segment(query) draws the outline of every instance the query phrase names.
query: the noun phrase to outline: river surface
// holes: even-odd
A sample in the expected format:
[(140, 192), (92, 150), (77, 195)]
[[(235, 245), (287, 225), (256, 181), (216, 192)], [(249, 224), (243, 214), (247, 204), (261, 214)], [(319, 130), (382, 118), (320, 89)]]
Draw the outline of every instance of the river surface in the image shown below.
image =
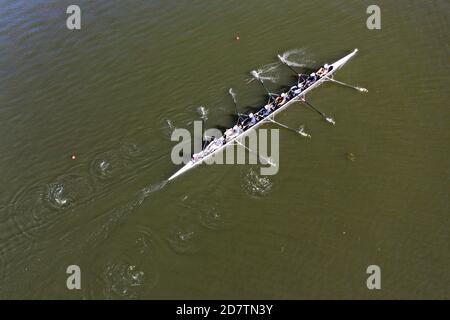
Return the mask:
[[(384, 299), (450, 298), (449, 121), (449, 25), (450, 5), (448, 1), (376, 1), (381, 9), (381, 31), (366, 28), (368, 1), (355, 0), (161, 1), (76, 1), (82, 10), (81, 30), (66, 29), (66, 8), (75, 1), (0, 1), (0, 298), (65, 299), (223, 299), (227, 298), (294, 299)], [(207, 114), (206, 126), (225, 128), (233, 124), (234, 105), (227, 91), (232, 86), (241, 112), (265, 102), (264, 90), (249, 74), (253, 69), (265, 71), (269, 90), (277, 92), (294, 82), (293, 73), (275, 58), (283, 53), (304, 72), (343, 56), (357, 47), (360, 52), (336, 75), (336, 79), (368, 88), (368, 94), (327, 82), (308, 96), (311, 103), (337, 121), (334, 127), (300, 103), (277, 116), (277, 121), (294, 128), (301, 126), (313, 137), (307, 140), (289, 130), (280, 129), (280, 171), (274, 176), (261, 176), (260, 165), (226, 165), (202, 166), (168, 184), (164, 181), (180, 167), (171, 162), (171, 132), (176, 128), (193, 129), (192, 122)], [(367, 290), (367, 266), (376, 264), (381, 270), (381, 290)], [(81, 290), (68, 290), (66, 268), (77, 264), (81, 270)]]

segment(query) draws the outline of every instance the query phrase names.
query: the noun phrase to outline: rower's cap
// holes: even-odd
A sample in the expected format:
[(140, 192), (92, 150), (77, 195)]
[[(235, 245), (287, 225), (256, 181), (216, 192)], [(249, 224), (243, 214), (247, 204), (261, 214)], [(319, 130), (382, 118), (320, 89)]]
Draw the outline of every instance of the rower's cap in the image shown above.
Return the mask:
[(315, 75), (314, 71), (312, 74), (311, 72), (311, 76), (315, 76)]
[(326, 64), (325, 63), (324, 68), (328, 68), (329, 66), (330, 65)]
[(254, 116), (252, 112), (251, 114), (250, 112), (249, 117), (253, 117)]

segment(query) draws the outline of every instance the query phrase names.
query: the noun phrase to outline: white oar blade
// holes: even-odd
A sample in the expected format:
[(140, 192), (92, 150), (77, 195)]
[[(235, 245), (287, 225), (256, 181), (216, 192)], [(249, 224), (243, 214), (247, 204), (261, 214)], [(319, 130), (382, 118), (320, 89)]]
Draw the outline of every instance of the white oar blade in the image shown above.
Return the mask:
[(252, 70), (250, 73), (255, 79), (260, 80), (259, 74), (256, 70)]
[(336, 123), (334, 119), (330, 117), (326, 117), (325, 120), (333, 125), (337, 124)]

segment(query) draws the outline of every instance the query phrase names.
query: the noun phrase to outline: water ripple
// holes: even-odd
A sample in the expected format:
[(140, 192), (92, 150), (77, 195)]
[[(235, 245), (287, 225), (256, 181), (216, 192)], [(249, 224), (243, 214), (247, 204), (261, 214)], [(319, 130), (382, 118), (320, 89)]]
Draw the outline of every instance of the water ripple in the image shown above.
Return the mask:
[(125, 171), (128, 165), (128, 161), (122, 157), (120, 153), (112, 151), (108, 151), (95, 156), (91, 163), (91, 174), (96, 177), (103, 180), (113, 178), (111, 177), (116, 177), (121, 174)]
[(93, 187), (89, 179), (80, 175), (70, 174), (66, 174), (56, 178), (54, 182), (48, 184), (46, 189), (45, 200), (53, 208), (58, 210), (68, 208), (87, 201), (91, 199), (93, 195)]
[[(140, 230), (134, 235), (132, 243), (122, 243), (122, 247), (118, 249), (115, 245), (113, 250), (109, 250), (112, 244), (107, 244), (108, 248), (101, 248), (91, 253), (96, 256), (95, 260), (89, 259), (96, 262), (96, 266), (95, 270), (101, 270), (99, 274), (94, 275), (92, 281), (90, 281), (88, 293), (91, 297), (97, 298), (100, 296), (107, 299), (138, 299), (148, 296), (157, 284), (160, 276), (155, 242), (151, 234), (148, 230)], [(103, 254), (110, 251), (115, 252), (112, 257), (108, 254)]]
[(179, 221), (172, 225), (168, 229), (166, 237), (167, 242), (171, 250), (178, 254), (191, 254), (199, 251), (201, 247), (201, 231), (199, 225), (191, 221)]
[(1, 223), (2, 229), (6, 224), (11, 228), (8, 233), (2, 244), (2, 250), (12, 250), (27, 241), (33, 242), (51, 226), (66, 215), (71, 209), (92, 199), (93, 193), (93, 188), (89, 178), (74, 173), (72, 174), (64, 174), (54, 179), (49, 183), (41, 182), (33, 183), (24, 187), (17, 191), (10, 201), (7, 208), (7, 213), (4, 217), (5, 221)]
[(241, 186), (250, 197), (256, 199), (261, 198), (265, 196), (272, 191), (273, 187), (273, 183), (268, 176), (262, 176), (257, 173), (256, 170), (251, 167), (244, 167), (241, 176)]
[(211, 206), (208, 208), (199, 210), (199, 217), (200, 223), (204, 226), (209, 229), (216, 230), (221, 230), (227, 227), (230, 223), (230, 218), (228, 214), (215, 206)]

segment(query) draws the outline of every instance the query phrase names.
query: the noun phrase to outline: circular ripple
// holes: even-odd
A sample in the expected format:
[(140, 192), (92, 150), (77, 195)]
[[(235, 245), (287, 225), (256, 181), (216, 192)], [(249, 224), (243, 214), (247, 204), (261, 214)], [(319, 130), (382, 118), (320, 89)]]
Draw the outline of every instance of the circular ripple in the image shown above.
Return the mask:
[(258, 174), (256, 170), (250, 167), (251, 168), (244, 168), (241, 175), (242, 179), (241, 183), (242, 187), (251, 198), (261, 198), (265, 196), (272, 191), (273, 187), (273, 183), (268, 176), (262, 176)]
[(204, 209), (199, 210), (199, 219), (201, 224), (207, 228), (214, 230), (220, 230), (226, 228), (229, 224), (229, 216), (214, 206)]
[(201, 243), (200, 229), (198, 225), (192, 222), (184, 222), (186, 223), (179, 222), (169, 228), (166, 239), (168, 243), (170, 248), (176, 253), (181, 254), (188, 254), (197, 252), (200, 249)]
[[(100, 273), (95, 274), (89, 281), (89, 298), (100, 299), (138, 299), (147, 298), (159, 280), (159, 274), (155, 249), (156, 248), (152, 236), (146, 231), (139, 231), (131, 242), (121, 243), (123, 246), (118, 250), (117, 246), (110, 242), (107, 248), (103, 247), (96, 248), (96, 252), (93, 251), (87, 263)], [(112, 258), (110, 252), (114, 252)]]
[[(111, 151), (97, 155), (91, 163), (91, 174), (100, 179), (105, 180), (114, 177), (118, 176), (124, 172), (128, 166), (128, 161), (122, 157), (120, 153)], [(129, 145), (128, 148), (134, 148)], [(135, 152), (139, 152), (137, 148)]]
[(172, 121), (169, 119), (160, 119), (162, 134), (168, 138), (170, 138), (173, 132), (176, 128)]
[(47, 203), (53, 208), (59, 210), (74, 206), (89, 200), (93, 195), (93, 189), (91, 184), (87, 178), (79, 175), (69, 174), (58, 177), (53, 182), (49, 183), (46, 188), (45, 199)]
[(27, 186), (17, 192), (9, 204), (9, 217), (13, 220), (15, 225), (22, 233), (30, 238), (34, 238), (63, 215), (63, 211), (85, 202), (89, 200), (92, 196), (93, 191), (92, 186), (87, 178), (74, 174), (68, 174), (58, 177), (48, 184), (42, 183)]
[(46, 189), (44, 184), (42, 185), (30, 185), (18, 191), (11, 201), (9, 208), (10, 210), (9, 214), (18, 229), (26, 236), (30, 238), (34, 238), (35, 234), (39, 231), (40, 227), (45, 224), (48, 220), (52, 220), (55, 213), (45, 205), (45, 199)]
[(132, 299), (136, 299), (140, 297), (141, 293), (145, 288), (145, 281), (146, 283), (145, 273), (142, 269), (133, 264), (125, 262), (121, 262), (119, 263), (111, 263), (107, 265), (103, 275), (105, 286), (105, 291), (104, 293), (107, 298), (114, 299), (119, 298)]
[(120, 148), (122, 153), (126, 157), (131, 159), (143, 157), (145, 153), (145, 150), (143, 150), (142, 146), (135, 142), (129, 141), (122, 143)]

